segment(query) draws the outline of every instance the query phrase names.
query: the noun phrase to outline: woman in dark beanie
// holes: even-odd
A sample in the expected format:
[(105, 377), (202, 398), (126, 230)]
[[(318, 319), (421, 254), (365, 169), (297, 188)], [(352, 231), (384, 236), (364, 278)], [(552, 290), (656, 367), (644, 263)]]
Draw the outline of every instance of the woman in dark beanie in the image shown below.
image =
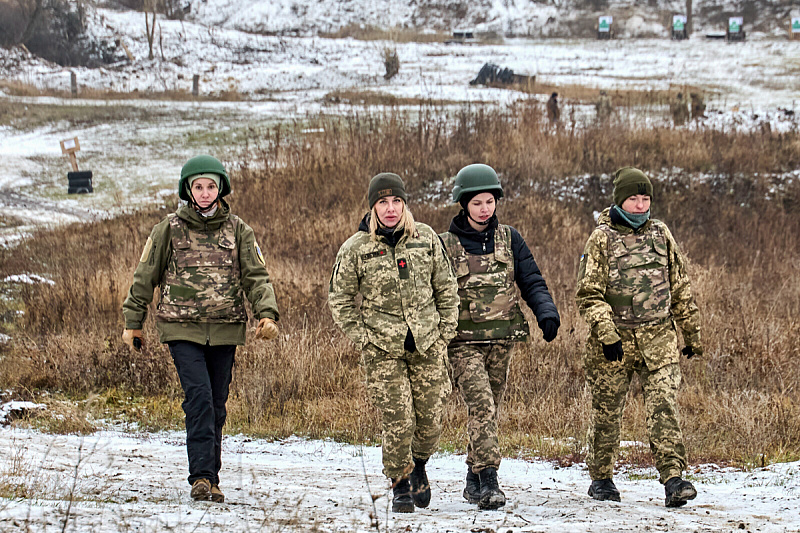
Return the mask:
[[(438, 237), (429, 226), (415, 222), (407, 204), (408, 199), (402, 179), (395, 174), (381, 173), (371, 179), (368, 191), (369, 211), (362, 220), (356, 233), (340, 247), (331, 276), (328, 301), (335, 321), (362, 352), (362, 359), (372, 400), (382, 413), (383, 473), (393, 481), (393, 512), (413, 512), (415, 507), (428, 507), (431, 495), (425, 467), (429, 457), (437, 450), (441, 429), (443, 402), (450, 390), (445, 361), (447, 343), (455, 334), (458, 309), (457, 287)], [(358, 294), (363, 297), (360, 306), (355, 303)]]
[(498, 443), (498, 420), (509, 367), (516, 343), (528, 339), (528, 325), (520, 309), (518, 290), (535, 315), (545, 341), (550, 342), (556, 337), (560, 322), (559, 314), (537, 265), (522, 236), (513, 227), (499, 224), (496, 212), (497, 201), (504, 194), (495, 170), (486, 165), (474, 164), (461, 169), (456, 177), (452, 200), (462, 206), (461, 212), (452, 220), (449, 231), (441, 235), (456, 275), (459, 289), (460, 312), (456, 337), (450, 343), (448, 353), (456, 386), (461, 392), (469, 411), (469, 440), (467, 460), (468, 469), (463, 497), (483, 509), (494, 509), (505, 505), (505, 496), (498, 484), (497, 473), (501, 459)]
[(579, 310), (591, 330), (584, 358), (585, 375), (592, 394), (592, 419), (589, 437), (589, 451), (586, 461), (592, 481), (588, 494), (596, 499), (620, 501), (620, 494), (612, 480), (613, 470), (619, 447), (621, 418), (629, 385), (634, 373), (639, 375), (643, 390), (651, 449), (665, 490), (667, 507), (680, 507), (696, 496), (696, 490), (690, 482), (681, 478), (686, 466), (686, 455), (678, 416), (676, 396), (681, 379), (676, 323), (681, 328), (685, 345), (681, 352), (689, 358), (703, 353), (700, 332), (700, 316), (691, 290), (685, 259), (666, 225), (649, 217), (653, 188), (646, 175), (638, 169), (626, 167), (615, 172), (613, 205), (602, 212), (581, 256), (576, 297)]

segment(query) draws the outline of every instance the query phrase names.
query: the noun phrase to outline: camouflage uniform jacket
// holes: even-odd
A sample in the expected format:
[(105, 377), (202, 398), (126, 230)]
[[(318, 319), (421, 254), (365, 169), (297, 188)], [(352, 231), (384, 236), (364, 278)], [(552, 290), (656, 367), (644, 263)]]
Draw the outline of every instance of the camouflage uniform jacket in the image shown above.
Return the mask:
[(590, 327), (591, 335), (603, 344), (612, 344), (620, 340), (618, 328), (634, 328), (659, 324), (668, 319), (673, 319), (681, 329), (687, 345), (702, 349), (700, 333), (700, 316), (691, 289), (684, 257), (666, 225), (658, 220), (650, 220), (637, 230), (612, 222), (608, 207), (599, 216), (596, 228), (589, 238), (580, 262), (576, 298), (580, 313)]
[[(253, 231), (246, 223), (231, 215), (228, 205), (223, 201), (215, 214), (206, 219), (189, 206), (181, 206), (175, 214), (168, 216), (153, 228), (134, 274), (134, 280), (123, 306), (126, 329), (141, 329), (156, 286), (162, 290), (156, 317), (161, 342), (181, 340), (213, 345), (244, 345), (247, 318), (243, 308), (241, 294), (246, 295), (256, 319), (267, 318), (278, 319), (279, 315), (273, 289)], [(223, 265), (201, 264), (209, 253)], [(187, 279), (181, 276), (184, 271), (197, 275), (199, 279)], [(204, 307), (204, 302), (213, 301), (219, 309)]]
[[(410, 238), (403, 236), (393, 248), (381, 237), (374, 241), (367, 229), (365, 217), (356, 233), (342, 245), (337, 255), (330, 279), (328, 302), (335, 322), (360, 349), (370, 343), (391, 354), (402, 354), (407, 331), (411, 331), (418, 350), (423, 353), (441, 337), (446, 343), (455, 336), (458, 314), (457, 284), (437, 234), (427, 225), (417, 222), (417, 234)], [(355, 304), (358, 293), (363, 297), (360, 308)]]
[(448, 232), (441, 234), (446, 251), (452, 262), (459, 288), (460, 311), (457, 335), (454, 342), (484, 342), (503, 339), (522, 341), (526, 339), (529, 333), (528, 325), (519, 308), (519, 299), (515, 283), (514, 259), (511, 247), (511, 227), (500, 225), (494, 231), (493, 252), (484, 254), (468, 254), (455, 233)]

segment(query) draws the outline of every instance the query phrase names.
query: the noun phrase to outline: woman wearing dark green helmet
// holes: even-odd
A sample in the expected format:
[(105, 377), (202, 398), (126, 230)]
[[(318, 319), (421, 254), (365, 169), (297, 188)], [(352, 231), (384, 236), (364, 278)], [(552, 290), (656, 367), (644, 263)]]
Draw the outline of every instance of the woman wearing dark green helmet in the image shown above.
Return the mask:
[(227, 172), (219, 160), (206, 154), (191, 158), (183, 167), (179, 183), (179, 197), (187, 202), (154, 227), (147, 241), (135, 272), (133, 282), (123, 306), (125, 325), (123, 340), (136, 350), (143, 347), (142, 326), (156, 286), (160, 294), (155, 319), (161, 342), (168, 344), (185, 396), (184, 403), (191, 497), (196, 500), (225, 501), (219, 486), (222, 430), (226, 419), (226, 406), (236, 347), (244, 344), (247, 319), (244, 296), (249, 300), (254, 315), (259, 321), (255, 337), (270, 340), (278, 336), (277, 322), (279, 314), (263, 256), (251, 228), (232, 213), (224, 197), (232, 190)]
[(515, 228), (499, 224), (496, 212), (497, 201), (504, 194), (495, 170), (484, 164), (473, 164), (461, 169), (455, 178), (453, 201), (461, 205), (461, 211), (452, 221), (448, 232), (441, 235), (458, 280), (460, 307), (457, 335), (447, 347), (454, 383), (461, 392), (469, 411), (468, 429), (470, 438), (468, 446), (466, 487), (462, 495), (471, 503), (477, 503), (480, 509), (495, 509), (505, 505), (505, 496), (497, 481), (497, 471), (501, 460), (497, 438), (499, 413), (506, 384), (508, 370), (516, 342), (526, 340), (529, 330), (519, 305), (519, 293), (534, 313), (545, 340), (549, 342), (555, 338), (560, 324), (560, 318), (544, 279), (527, 245)]

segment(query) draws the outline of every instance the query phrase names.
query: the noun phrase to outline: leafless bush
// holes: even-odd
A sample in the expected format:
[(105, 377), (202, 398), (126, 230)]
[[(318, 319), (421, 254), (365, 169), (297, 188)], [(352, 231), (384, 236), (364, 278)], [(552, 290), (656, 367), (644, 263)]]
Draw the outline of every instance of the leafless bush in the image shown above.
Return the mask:
[(384, 79), (389, 80), (399, 73), (400, 64), (399, 57), (396, 48), (385, 47), (382, 53), (385, 70)]

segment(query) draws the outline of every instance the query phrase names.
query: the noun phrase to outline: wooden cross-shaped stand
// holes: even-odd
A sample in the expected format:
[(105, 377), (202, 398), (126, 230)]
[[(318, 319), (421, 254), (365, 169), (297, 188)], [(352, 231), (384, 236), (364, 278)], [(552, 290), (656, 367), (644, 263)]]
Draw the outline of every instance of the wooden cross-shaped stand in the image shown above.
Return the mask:
[(62, 153), (69, 156), (73, 171), (77, 172), (78, 170), (76, 152), (80, 150), (79, 142), (77, 137), (73, 137), (72, 139), (68, 139), (60, 141)]

